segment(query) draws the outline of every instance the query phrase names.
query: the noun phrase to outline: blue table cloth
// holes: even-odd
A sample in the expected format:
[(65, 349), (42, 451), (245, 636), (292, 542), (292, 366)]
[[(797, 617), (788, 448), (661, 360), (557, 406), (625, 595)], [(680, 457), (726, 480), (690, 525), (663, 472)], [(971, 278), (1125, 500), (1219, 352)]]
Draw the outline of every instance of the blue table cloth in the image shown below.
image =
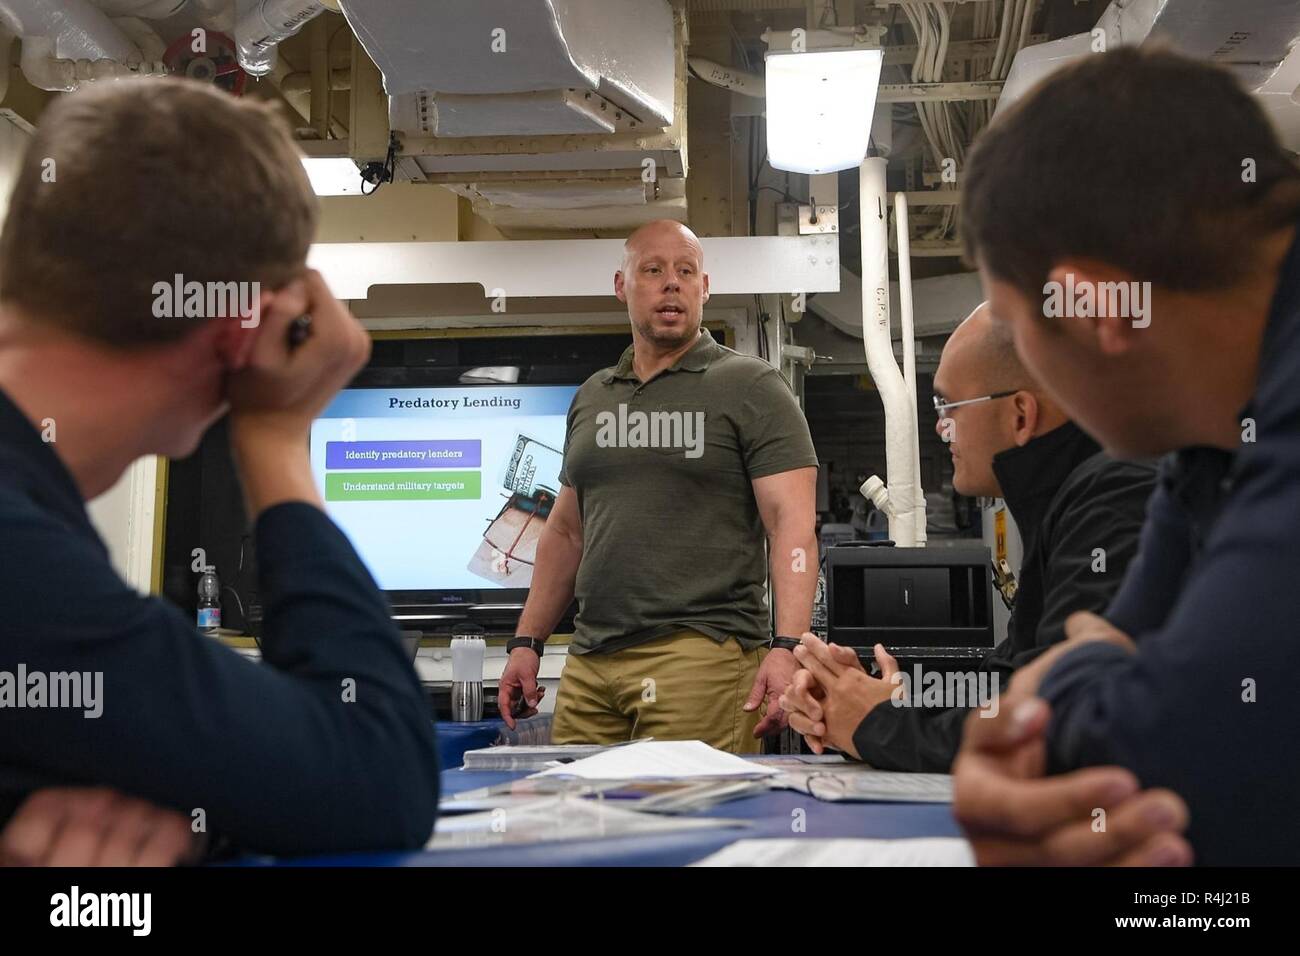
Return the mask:
[[(739, 839), (803, 836), (815, 838), (893, 838), (961, 836), (948, 804), (858, 803), (828, 803), (794, 791), (776, 790), (723, 803), (690, 815), (746, 820), (749, 827), (684, 831), (676, 833), (571, 841), (531, 845), (397, 853), (350, 854), (279, 862), (283, 865), (357, 866), (680, 866), (697, 861)], [(487, 786), (526, 776), (527, 772), (469, 772), (457, 769), (441, 774), (444, 794)], [(439, 724), (440, 735), (447, 725)]]

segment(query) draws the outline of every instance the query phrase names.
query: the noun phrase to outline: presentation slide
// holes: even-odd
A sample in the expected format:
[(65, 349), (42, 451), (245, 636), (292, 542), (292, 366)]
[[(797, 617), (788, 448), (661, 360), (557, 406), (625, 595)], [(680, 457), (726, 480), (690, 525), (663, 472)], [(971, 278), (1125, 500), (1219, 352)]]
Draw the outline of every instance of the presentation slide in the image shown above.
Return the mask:
[(313, 470), (330, 516), (345, 532), (383, 590), (444, 590), (529, 587), (538, 538), (559, 491), (566, 416), (577, 386), (458, 386), (433, 388), (357, 388), (342, 391), (311, 428), (310, 448)]

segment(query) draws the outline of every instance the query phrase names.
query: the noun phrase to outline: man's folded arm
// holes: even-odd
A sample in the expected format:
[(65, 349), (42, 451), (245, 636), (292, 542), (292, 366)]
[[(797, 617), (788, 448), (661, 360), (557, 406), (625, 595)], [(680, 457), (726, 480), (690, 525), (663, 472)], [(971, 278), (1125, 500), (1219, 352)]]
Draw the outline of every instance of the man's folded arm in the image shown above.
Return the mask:
[[(1158, 630), (1134, 636), (1138, 648), (1132, 654), (1112, 645), (1084, 644), (1056, 661), (1038, 690), (1051, 705), (1053, 717), (1049, 732), (1049, 769), (1060, 771), (1086, 765), (1117, 764), (1133, 769), (1144, 787), (1170, 787), (1193, 808), (1191, 837), (1202, 863), (1244, 858), (1232, 853), (1252, 819), (1268, 819), (1300, 797), (1292, 749), (1300, 728), (1300, 709), (1291, 690), (1300, 676), (1300, 644), (1294, 639), (1300, 615), (1300, 591), (1294, 584), (1294, 529), (1300, 526), (1300, 499), (1287, 469), (1274, 465), (1244, 469), (1235, 493), (1218, 520), (1201, 559), (1188, 575), (1180, 598)], [(1274, 849), (1296, 846), (1275, 840)], [(1262, 848), (1251, 859), (1268, 858)]]
[(960, 743), (963, 725), (971, 710), (963, 707), (933, 708), (896, 706), (893, 700), (886, 700), (872, 709), (861, 722), (853, 735), (854, 747), (863, 761), (878, 769), (918, 772), (949, 773)]
[(198, 634), (193, 622), (166, 601), (138, 596), (114, 573), (93, 541), (74, 537), (49, 517), (32, 510), (5, 518), (6, 538), (0, 553), (58, 555), (50, 565), (13, 560), (0, 614), (15, 626), (5, 669), (24, 663), (28, 671), (103, 673), (98, 717), (85, 717), (82, 709), (9, 709), (2, 762), (48, 774), (50, 782), (106, 785), (188, 814), (201, 810), (207, 829), (250, 849), (281, 854), (420, 846), (432, 829), (439, 785), (432, 716), (381, 595), (343, 534), (316, 507), (292, 502), (269, 509), (257, 520), (256, 533), (265, 616), (261, 666)]
[[(1064, 620), (1073, 612), (1083, 610), (1100, 612), (1107, 606), (1136, 550), (1144, 510), (1140, 505), (1151, 489), (1150, 470), (1141, 466), (1109, 464), (1079, 481), (1071, 491), (1071, 503), (1061, 510), (1050, 530), (1042, 612), (1033, 646), (1014, 648), (1008, 639), (986, 654), (979, 666), (979, 678), (1006, 686), (1013, 672), (1030, 662), (1064, 637)], [(869, 711), (854, 734), (854, 745), (863, 760), (879, 768), (928, 772), (949, 772), (956, 755), (970, 707), (900, 707), (888, 700)], [(1105, 549), (1104, 564), (1098, 561), (1097, 548)]]

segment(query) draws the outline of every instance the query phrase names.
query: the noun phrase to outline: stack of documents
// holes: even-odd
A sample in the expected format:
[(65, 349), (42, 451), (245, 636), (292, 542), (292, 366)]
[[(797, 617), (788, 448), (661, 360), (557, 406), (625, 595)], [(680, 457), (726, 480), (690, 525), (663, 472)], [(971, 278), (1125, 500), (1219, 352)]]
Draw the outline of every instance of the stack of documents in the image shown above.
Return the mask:
[(856, 768), (833, 771), (820, 770), (800, 773), (785, 773), (771, 781), (773, 787), (796, 790), (827, 802), (890, 802), (913, 803), (950, 803), (952, 799), (952, 779), (950, 775), (895, 772)]
[[(662, 802), (646, 799), (645, 808), (676, 813), (696, 805), (695, 798), (706, 794), (679, 794), (688, 798), (679, 805), (670, 793), (633, 793), (634, 788), (623, 786), (628, 795), (612, 792), (609, 783), (690, 782), (718, 781), (751, 782), (752, 788), (737, 787), (732, 796), (746, 795), (761, 787), (795, 790), (832, 803), (852, 801), (946, 803), (952, 801), (952, 778), (948, 775), (881, 771), (834, 756), (786, 755), (748, 759), (722, 752), (700, 741), (643, 741), (608, 746), (586, 745), (502, 746), (466, 752), (463, 765), (466, 770), (535, 770), (529, 781), (551, 778), (602, 784), (595, 788), (609, 798), (662, 797)], [(470, 800), (510, 796), (508, 787), (462, 795)], [(541, 788), (515, 788), (514, 796), (536, 796)]]
[(947, 803), (952, 801), (952, 777), (946, 774), (907, 773), (877, 770), (864, 763), (849, 761), (838, 755), (788, 754), (754, 758), (756, 762), (778, 769), (780, 774), (769, 781), (772, 788), (795, 790), (829, 802), (888, 802)]
[(439, 813), (471, 812), (518, 806), (546, 797), (563, 796), (572, 799), (587, 799), (642, 812), (673, 814), (695, 812), (724, 801), (765, 792), (768, 788), (765, 781), (743, 778), (618, 781), (608, 781), (556, 776), (534, 777), (443, 795), (439, 804)]
[(712, 748), (700, 741), (659, 742), (648, 739), (603, 747), (591, 745), (496, 747), (465, 753), (465, 770), (539, 770), (526, 779), (445, 795), (440, 802), (440, 811), (454, 813), (521, 807), (548, 797), (593, 801), (610, 806), (657, 814), (692, 813), (724, 801), (763, 792), (780, 771)]
[(577, 800), (556, 797), (532, 801), (518, 806), (498, 808), (487, 812), (439, 818), (433, 835), (426, 845), (427, 849), (469, 848), (507, 844), (528, 844), (558, 841), (595, 839), (628, 835), (749, 826), (746, 822), (721, 819), (669, 817), (637, 812), (597, 801)]
[(593, 755), (607, 749), (603, 746), (590, 744), (570, 745), (535, 745), (497, 746), (464, 752), (462, 769), (469, 771), (526, 771), (541, 770), (560, 762), (570, 762)]

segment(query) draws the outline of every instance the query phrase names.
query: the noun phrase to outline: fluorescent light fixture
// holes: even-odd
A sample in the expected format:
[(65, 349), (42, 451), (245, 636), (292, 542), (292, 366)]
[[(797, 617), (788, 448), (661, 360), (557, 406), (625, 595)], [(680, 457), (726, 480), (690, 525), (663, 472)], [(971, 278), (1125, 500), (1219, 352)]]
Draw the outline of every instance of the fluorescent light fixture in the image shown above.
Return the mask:
[(859, 166), (867, 152), (883, 57), (880, 49), (768, 53), (766, 60), (766, 107), (768, 160), (774, 169), (818, 175)]
[(363, 182), (358, 168), (354, 161), (346, 157), (305, 156), (302, 160), (315, 194), (319, 196), (338, 196), (361, 195)]

